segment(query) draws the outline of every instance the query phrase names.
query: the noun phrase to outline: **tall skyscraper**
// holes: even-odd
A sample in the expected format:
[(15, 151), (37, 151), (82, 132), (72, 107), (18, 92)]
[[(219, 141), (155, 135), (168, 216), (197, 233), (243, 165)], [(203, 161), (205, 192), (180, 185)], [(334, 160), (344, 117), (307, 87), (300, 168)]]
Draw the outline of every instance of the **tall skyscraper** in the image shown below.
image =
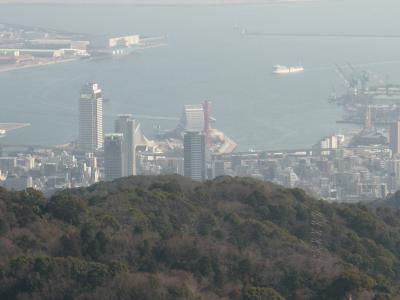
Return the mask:
[(123, 134), (106, 134), (104, 141), (104, 165), (105, 181), (111, 181), (121, 177), (123, 177)]
[(135, 135), (136, 123), (132, 116), (133, 115), (119, 115), (115, 123), (115, 132), (123, 134), (123, 176), (127, 176), (136, 175), (136, 153), (135, 146), (136, 148), (135, 139)]
[(102, 97), (101, 90), (97, 83), (89, 83), (83, 87), (80, 94), (79, 107), (79, 145), (80, 149), (90, 152), (93, 152), (103, 148), (103, 116)]
[(390, 146), (393, 155), (398, 154), (400, 153), (400, 120), (398, 120), (391, 125), (390, 132)]
[(186, 132), (184, 136), (184, 176), (192, 178), (192, 179), (202, 181), (206, 179), (206, 139), (204, 134), (200, 132)]

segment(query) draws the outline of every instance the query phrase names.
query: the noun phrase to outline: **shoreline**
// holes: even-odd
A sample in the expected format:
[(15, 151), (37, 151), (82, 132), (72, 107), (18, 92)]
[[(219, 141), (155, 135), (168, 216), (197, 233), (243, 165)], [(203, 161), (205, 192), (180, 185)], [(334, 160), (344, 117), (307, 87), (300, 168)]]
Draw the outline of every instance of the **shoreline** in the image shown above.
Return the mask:
[(73, 62), (80, 60), (77, 58), (68, 58), (70, 59), (66, 59), (55, 61), (43, 62), (21, 65), (15, 64), (17, 65), (11, 65), (3, 67), (0, 66), (0, 74), (5, 73), (21, 70), (29, 69), (34, 68), (44, 67), (48, 66), (61, 64)]

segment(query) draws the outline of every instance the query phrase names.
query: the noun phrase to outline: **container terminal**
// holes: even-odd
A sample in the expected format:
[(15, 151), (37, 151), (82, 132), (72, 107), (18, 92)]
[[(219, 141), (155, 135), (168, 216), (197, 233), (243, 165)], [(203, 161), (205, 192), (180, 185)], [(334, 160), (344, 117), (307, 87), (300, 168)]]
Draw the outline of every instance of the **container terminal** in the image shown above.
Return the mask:
[[(329, 97), (328, 101), (344, 108), (344, 116), (342, 120), (337, 121), (338, 123), (355, 124), (361, 125), (365, 123), (366, 115), (369, 114), (373, 123), (377, 126), (383, 127), (389, 125), (397, 120), (400, 115), (400, 84), (381, 83), (373, 82), (371, 73), (366, 71), (357, 71), (349, 62), (344, 66), (336, 65), (336, 70), (343, 80), (345, 88), (345, 92), (339, 97), (335, 91)], [(345, 69), (350, 71), (346, 72)]]

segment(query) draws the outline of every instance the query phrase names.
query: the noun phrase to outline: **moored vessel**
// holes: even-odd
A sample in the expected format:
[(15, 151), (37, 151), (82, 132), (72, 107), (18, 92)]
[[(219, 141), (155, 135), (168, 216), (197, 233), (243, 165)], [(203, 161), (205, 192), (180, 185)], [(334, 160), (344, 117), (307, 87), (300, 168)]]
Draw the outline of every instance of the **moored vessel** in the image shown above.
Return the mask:
[(300, 65), (298, 66), (293, 66), (289, 67), (281, 65), (275, 65), (273, 68), (273, 74), (286, 74), (295, 73), (299, 73), (304, 71), (304, 67)]

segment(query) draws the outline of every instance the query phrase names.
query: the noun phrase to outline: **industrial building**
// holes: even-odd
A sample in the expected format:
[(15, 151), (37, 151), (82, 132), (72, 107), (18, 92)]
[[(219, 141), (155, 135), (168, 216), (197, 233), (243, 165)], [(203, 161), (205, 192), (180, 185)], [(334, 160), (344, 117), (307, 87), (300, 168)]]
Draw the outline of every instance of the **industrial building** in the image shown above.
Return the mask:
[(122, 47), (131, 47), (140, 43), (140, 36), (138, 35), (129, 35), (131, 36), (127, 36), (117, 37), (109, 39), (109, 48)]

